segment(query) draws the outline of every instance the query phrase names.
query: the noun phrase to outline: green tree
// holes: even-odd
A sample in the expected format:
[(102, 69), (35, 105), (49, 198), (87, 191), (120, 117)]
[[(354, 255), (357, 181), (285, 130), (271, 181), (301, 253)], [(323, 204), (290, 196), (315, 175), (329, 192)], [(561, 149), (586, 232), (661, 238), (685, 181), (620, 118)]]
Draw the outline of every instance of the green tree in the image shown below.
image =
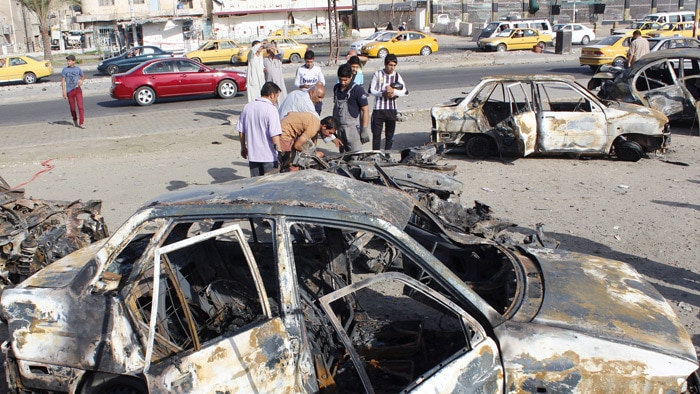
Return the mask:
[(20, 3), (29, 11), (36, 16), (39, 22), (39, 28), (44, 51), (44, 60), (51, 60), (51, 36), (49, 20), (49, 15), (52, 8), (53, 2), (52, 0), (19, 0)]

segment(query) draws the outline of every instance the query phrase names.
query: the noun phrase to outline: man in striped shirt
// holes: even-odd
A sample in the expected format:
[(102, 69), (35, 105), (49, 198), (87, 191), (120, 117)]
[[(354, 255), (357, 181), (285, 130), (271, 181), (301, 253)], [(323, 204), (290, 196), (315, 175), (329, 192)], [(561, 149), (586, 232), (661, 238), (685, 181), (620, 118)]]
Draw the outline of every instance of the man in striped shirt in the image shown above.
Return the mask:
[(385, 68), (374, 73), (370, 85), (369, 93), (375, 97), (373, 112), (371, 117), (372, 145), (372, 150), (379, 150), (381, 145), (382, 129), (385, 128), (385, 150), (390, 150), (393, 146), (393, 137), (395, 132), (397, 116), (396, 98), (402, 96), (407, 95), (408, 91), (403, 80), (396, 70), (398, 61), (396, 55), (388, 54), (384, 60)]

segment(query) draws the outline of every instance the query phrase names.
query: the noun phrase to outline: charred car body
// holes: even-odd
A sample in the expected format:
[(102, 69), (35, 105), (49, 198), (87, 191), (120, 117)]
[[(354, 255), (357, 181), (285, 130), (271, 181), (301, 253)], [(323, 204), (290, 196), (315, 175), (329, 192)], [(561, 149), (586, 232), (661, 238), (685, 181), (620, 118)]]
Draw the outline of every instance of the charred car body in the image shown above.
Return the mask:
[(651, 53), (642, 57), (630, 68), (609, 67), (594, 75), (587, 85), (590, 90), (600, 89), (597, 96), (603, 99), (638, 104), (660, 111), (673, 120), (692, 120), (698, 116), (698, 101), (700, 97), (700, 54), (697, 49), (691, 48), (671, 49)]
[(0, 176), (0, 289), (17, 284), (47, 265), (73, 252), (108, 236), (108, 231), (101, 215), (101, 201), (90, 200), (84, 203), (80, 201), (65, 201), (45, 200), (25, 197), (23, 190), (13, 190)]
[[(624, 263), (573, 253), (524, 246), (508, 248), (490, 240), (466, 234), (441, 221), (405, 192), (319, 171), (300, 171), (182, 190), (152, 200), (129, 219), (111, 237), (60, 260), (2, 295), (2, 318), (7, 321), (11, 340), (3, 344), (8, 379), (13, 389), (86, 393), (125, 390), (132, 392), (378, 392), (669, 392), (695, 389), (695, 377), (685, 381), (699, 365), (692, 343), (670, 306), (636, 271)], [(367, 271), (358, 267), (384, 267)]]
[(620, 160), (637, 161), (647, 152), (653, 152), (668, 145), (670, 141), (670, 131), (667, 117), (659, 112), (639, 105), (602, 101), (570, 77), (543, 75), (516, 76), (486, 77), (465, 96), (431, 108), (432, 125), (431, 138), (433, 142), (445, 144), (449, 147), (462, 147), (470, 157), (479, 159), (494, 154), (511, 155), (523, 157), (535, 154), (570, 154), (590, 156), (614, 156)]

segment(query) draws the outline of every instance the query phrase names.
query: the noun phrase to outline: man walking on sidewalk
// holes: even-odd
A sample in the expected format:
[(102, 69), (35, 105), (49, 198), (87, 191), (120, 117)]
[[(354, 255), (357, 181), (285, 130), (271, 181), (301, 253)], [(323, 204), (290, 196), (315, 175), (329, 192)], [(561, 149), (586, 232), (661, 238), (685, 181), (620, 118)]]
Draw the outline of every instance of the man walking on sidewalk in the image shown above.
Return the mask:
[(71, 114), (75, 127), (84, 128), (84, 117), (83, 96), (81, 87), (85, 79), (85, 76), (81, 68), (75, 65), (76, 57), (71, 54), (66, 57), (68, 65), (63, 68), (61, 82), (63, 98), (68, 100)]

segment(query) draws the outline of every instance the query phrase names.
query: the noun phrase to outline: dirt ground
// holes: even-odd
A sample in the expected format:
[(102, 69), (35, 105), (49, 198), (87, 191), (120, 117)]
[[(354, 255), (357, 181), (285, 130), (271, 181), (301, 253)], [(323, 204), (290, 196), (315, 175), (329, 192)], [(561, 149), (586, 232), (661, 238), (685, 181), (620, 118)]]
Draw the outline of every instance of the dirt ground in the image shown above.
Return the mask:
[[(541, 222), (547, 234), (561, 242), (560, 248), (626, 261), (634, 266), (666, 297), (681, 319), (700, 353), (700, 196), (700, 137), (691, 136), (686, 132), (674, 136), (671, 147), (665, 154), (650, 157), (634, 163), (612, 161), (608, 159), (542, 158), (473, 161), (460, 154), (447, 154), (443, 162), (457, 165), (457, 178), (464, 183), (463, 202), (469, 206), (476, 199), (490, 205), (498, 216), (519, 224), (513, 231), (514, 237), (523, 237)], [(239, 144), (230, 125), (130, 139), (90, 141), (89, 146), (61, 145), (6, 150), (0, 149), (0, 173), (12, 187), (28, 181), (25, 187), (28, 196), (50, 199), (99, 199), (103, 201), (103, 214), (112, 232), (143, 203), (159, 194), (191, 185), (218, 183), (248, 176), (247, 162), (240, 157)], [(427, 142), (430, 121), (428, 113), (413, 113), (399, 124), (395, 147), (399, 149)]]

